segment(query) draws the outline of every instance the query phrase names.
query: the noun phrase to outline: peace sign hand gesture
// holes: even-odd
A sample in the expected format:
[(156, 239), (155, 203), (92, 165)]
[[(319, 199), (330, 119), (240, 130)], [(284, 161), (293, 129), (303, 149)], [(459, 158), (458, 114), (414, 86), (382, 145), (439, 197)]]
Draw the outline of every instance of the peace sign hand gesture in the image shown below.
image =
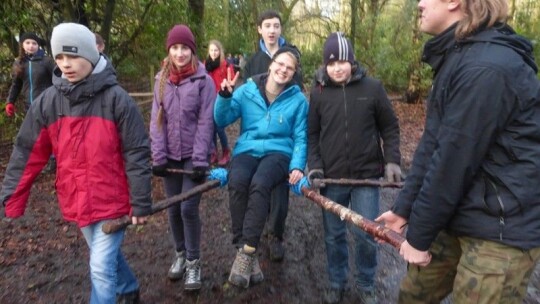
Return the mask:
[(239, 72), (235, 72), (234, 78), (231, 74), (231, 70), (227, 69), (227, 78), (223, 80), (220, 86), (220, 88), (219, 95), (223, 97), (228, 98), (232, 96), (232, 93), (239, 76)]

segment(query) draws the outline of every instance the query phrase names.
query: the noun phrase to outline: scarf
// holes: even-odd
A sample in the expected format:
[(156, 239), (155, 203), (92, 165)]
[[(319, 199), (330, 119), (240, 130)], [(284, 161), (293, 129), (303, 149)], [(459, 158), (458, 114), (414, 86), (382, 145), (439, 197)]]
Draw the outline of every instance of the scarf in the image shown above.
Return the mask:
[(172, 65), (171, 68), (169, 75), (169, 79), (173, 84), (177, 85), (183, 80), (194, 74), (195, 74), (196, 70), (190, 63), (179, 69), (176, 68), (176, 66)]
[(219, 57), (214, 60), (209, 56), (208, 56), (205, 62), (205, 67), (208, 72), (210, 72), (216, 69), (220, 66), (220, 57)]

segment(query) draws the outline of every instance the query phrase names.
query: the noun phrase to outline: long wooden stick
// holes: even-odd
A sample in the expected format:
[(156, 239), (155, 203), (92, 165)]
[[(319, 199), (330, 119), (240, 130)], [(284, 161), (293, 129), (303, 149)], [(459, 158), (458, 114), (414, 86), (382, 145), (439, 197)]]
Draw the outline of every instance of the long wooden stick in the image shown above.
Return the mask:
[(311, 186), (315, 188), (323, 188), (327, 185), (338, 185), (361, 186), (368, 186), (380, 187), (403, 188), (403, 182), (393, 182), (381, 181), (366, 179), (332, 179), (326, 178), (324, 179), (314, 179)]
[[(168, 208), (176, 203), (185, 201), (195, 196), (217, 187), (220, 186), (221, 180), (210, 180), (200, 185), (196, 186), (188, 191), (157, 202), (152, 205), (152, 214), (159, 212)], [(130, 216), (125, 216), (120, 218), (108, 221), (103, 225), (102, 230), (104, 233), (109, 234), (117, 231), (129, 226), (132, 222)]]
[(403, 236), (381, 224), (365, 218), (359, 214), (333, 201), (306, 187), (302, 187), (301, 190), (304, 196), (321, 206), (324, 209), (337, 215), (342, 219), (353, 224), (372, 236), (383, 240), (398, 249), (405, 240)]

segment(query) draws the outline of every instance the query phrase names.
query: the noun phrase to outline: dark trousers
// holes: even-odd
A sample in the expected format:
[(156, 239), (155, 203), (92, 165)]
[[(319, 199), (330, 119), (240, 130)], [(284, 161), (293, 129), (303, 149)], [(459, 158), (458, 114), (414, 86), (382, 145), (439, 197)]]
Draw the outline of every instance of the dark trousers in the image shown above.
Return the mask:
[(229, 176), (229, 205), (232, 222), (233, 242), (238, 248), (246, 244), (257, 249), (264, 226), (269, 213), (272, 190), (278, 185), (284, 183), (288, 176), (288, 167), (291, 159), (284, 154), (274, 153), (265, 156), (261, 158), (257, 158), (247, 154), (241, 154), (234, 157), (231, 162)]
[(289, 186), (287, 181), (276, 186), (272, 192), (271, 199), (270, 213), (267, 224), (267, 228), (268, 234), (274, 236), (280, 240), (283, 240), (283, 237), (285, 229), (285, 224), (288, 213), (289, 201)]
[[(199, 194), (181, 203), (176, 203), (167, 209), (169, 221), (175, 248), (177, 252), (185, 250), (187, 259), (192, 260), (200, 258), (201, 223), (199, 212), (199, 205), (202, 194)], [(170, 174), (164, 178), (164, 186), (167, 197), (171, 197), (178, 194), (188, 191), (198, 185), (190, 179), (188, 175), (176, 174)], [(176, 169), (193, 170), (191, 159), (186, 159), (182, 161), (176, 161), (168, 159), (170, 167)]]

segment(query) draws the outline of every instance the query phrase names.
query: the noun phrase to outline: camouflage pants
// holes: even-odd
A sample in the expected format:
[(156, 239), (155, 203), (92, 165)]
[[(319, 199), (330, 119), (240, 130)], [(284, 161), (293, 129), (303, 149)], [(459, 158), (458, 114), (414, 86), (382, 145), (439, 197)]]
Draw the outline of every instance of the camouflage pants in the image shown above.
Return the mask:
[(407, 276), (402, 280), (398, 303), (439, 303), (453, 290), (453, 303), (521, 303), (526, 295), (526, 291), (529, 280), (536, 263), (540, 258), (540, 248), (529, 250), (522, 250), (499, 243), (468, 237), (453, 237), (442, 231), (431, 246), (432, 260), (428, 267), (409, 266)]

